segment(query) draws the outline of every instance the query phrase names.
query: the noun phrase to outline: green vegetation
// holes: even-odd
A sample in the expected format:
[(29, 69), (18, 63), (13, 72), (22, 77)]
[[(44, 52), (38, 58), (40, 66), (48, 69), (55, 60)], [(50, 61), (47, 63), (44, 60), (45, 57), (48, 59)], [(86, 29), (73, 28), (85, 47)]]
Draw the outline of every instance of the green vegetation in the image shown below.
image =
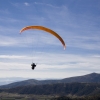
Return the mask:
[(95, 95), (93, 96), (89, 96), (77, 97), (71, 97), (63, 96), (50, 99), (52, 100), (100, 100), (100, 95)]
[(54, 96), (48, 95), (30, 95), (24, 94), (26, 95), (21, 94), (11, 93), (2, 92), (1, 94), (0, 92), (0, 100), (52, 100), (50, 99), (54, 98)]
[(98, 94), (99, 95), (87, 96), (70, 96), (72, 95), (68, 96), (52, 95), (26, 95), (28, 94), (24, 95), (20, 94), (8, 93), (2, 92), (4, 93), (0, 93), (0, 100), (100, 100), (100, 95)]
[(34, 85), (24, 86), (8, 89), (4, 89), (0, 91), (3, 92), (14, 93), (23, 94), (27, 94), (42, 95), (75, 95), (79, 96), (88, 95), (94, 95), (100, 93), (100, 83), (57, 83), (59, 84), (55, 84), (39, 85)]

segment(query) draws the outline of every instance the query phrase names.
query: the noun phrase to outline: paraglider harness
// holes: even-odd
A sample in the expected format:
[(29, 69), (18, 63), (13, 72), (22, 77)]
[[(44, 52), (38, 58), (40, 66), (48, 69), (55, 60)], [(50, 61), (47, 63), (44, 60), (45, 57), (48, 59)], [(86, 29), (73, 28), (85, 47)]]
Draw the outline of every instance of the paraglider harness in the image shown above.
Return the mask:
[(36, 64), (34, 63), (31, 64), (33, 71), (36, 66)]

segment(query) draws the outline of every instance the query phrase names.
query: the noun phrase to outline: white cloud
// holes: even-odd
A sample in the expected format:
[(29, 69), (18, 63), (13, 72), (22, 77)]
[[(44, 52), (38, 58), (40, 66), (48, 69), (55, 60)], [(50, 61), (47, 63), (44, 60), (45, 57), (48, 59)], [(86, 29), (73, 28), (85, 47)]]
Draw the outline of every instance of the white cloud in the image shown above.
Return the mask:
[(9, 59), (31, 59), (31, 57), (25, 56), (13, 55), (0, 55), (0, 58)]
[(20, 20), (8, 17), (2, 17), (4, 18), (0, 18), (1, 23), (2, 22), (7, 22), (5, 23), (9, 22), (7, 23), (11, 22), (10, 23), (20, 22)]
[(52, 4), (43, 3), (37, 2), (34, 3), (37, 5), (47, 6), (55, 8), (60, 8), (60, 7), (52, 5)]
[(83, 36), (75, 35), (77, 36), (72, 37), (74, 36), (68, 36), (66, 40), (65, 40), (68, 46), (68, 47), (72, 47), (81, 48), (87, 50), (100, 50), (100, 45), (99, 47), (100, 43), (100, 40), (98, 36)]
[[(36, 68), (34, 69), (36, 70), (31, 70), (31, 56), (19, 55), (0, 55), (0, 77), (6, 77), (4, 76), (13, 77), (17, 77), (34, 78), (39, 78), (43, 79), (50, 78), (64, 78), (74, 76), (84, 75), (89, 73), (96, 72), (100, 73), (99, 67), (100, 63), (99, 58), (100, 60), (100, 55), (81, 55), (63, 54), (53, 54), (45, 53), (41, 55), (41, 56), (37, 54), (33, 61), (35, 62), (35, 61), (38, 57), (38, 63)], [(5, 74), (6, 72), (6, 76)]]
[(27, 6), (31, 5), (30, 4), (26, 2), (24, 4)]
[[(41, 68), (44, 69), (44, 68), (49, 69), (47, 68), (54, 69), (68, 69), (66, 68), (70, 69), (68, 68), (72, 69), (74, 68), (85, 69), (83, 68), (89, 69), (87, 68), (92, 69), (98, 69), (100, 63), (99, 61), (99, 57), (95, 57), (93, 54), (93, 56), (89, 55), (83, 55), (85, 56), (80, 55), (64, 54), (54, 54), (44, 53), (40, 54), (42, 53), (39, 54), (37, 53), (36, 57), (33, 57), (34, 61), (37, 60), (38, 60), (38, 64), (40, 64), (37, 66), (42, 66), (38, 68), (41, 69)], [(20, 65), (20, 66), (26, 67), (24, 66), (26, 66), (31, 62), (32, 56), (14, 55), (0, 55), (0, 58), (2, 62), (1, 63), (6, 65), (7, 63), (7, 66), (14, 65), (19, 66), (19, 65), (19, 64), (23, 64), (24, 65)], [(100, 55), (96, 55), (99, 56), (100, 56)]]
[(16, 37), (6, 36), (4, 36), (0, 35), (1, 39), (0, 40), (0, 46), (16, 46), (17, 45), (18, 47), (19, 43), (19, 42)]

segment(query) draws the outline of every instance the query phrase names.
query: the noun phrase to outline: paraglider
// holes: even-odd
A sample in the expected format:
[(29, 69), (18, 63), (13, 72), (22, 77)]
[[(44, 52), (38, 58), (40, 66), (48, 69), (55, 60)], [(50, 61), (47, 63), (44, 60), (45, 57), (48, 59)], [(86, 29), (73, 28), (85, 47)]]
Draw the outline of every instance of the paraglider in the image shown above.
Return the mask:
[(31, 64), (33, 71), (36, 66), (36, 64), (34, 63)]
[[(60, 35), (59, 35), (54, 31), (50, 29), (43, 26), (27, 26), (23, 28), (20, 30), (20, 33), (22, 33), (22, 32), (27, 30), (32, 29), (42, 30), (49, 33), (53, 35), (57, 38), (59, 39), (62, 44), (65, 50), (66, 46), (66, 45), (64, 41), (61, 37)], [(33, 70), (36, 66), (34, 62), (31, 66), (32, 66), (32, 68)]]

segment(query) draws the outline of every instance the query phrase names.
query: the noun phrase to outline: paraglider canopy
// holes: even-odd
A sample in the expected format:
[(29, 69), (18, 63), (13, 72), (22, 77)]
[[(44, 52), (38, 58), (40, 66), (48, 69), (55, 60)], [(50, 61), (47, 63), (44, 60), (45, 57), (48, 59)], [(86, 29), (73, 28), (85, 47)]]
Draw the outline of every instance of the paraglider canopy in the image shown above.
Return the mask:
[(20, 30), (20, 34), (21, 33), (26, 30), (33, 29), (42, 30), (47, 32), (53, 35), (57, 38), (59, 39), (62, 44), (65, 50), (66, 46), (66, 45), (64, 41), (61, 37), (62, 36), (60, 36), (54, 31), (50, 29), (43, 26), (27, 26), (23, 28)]

